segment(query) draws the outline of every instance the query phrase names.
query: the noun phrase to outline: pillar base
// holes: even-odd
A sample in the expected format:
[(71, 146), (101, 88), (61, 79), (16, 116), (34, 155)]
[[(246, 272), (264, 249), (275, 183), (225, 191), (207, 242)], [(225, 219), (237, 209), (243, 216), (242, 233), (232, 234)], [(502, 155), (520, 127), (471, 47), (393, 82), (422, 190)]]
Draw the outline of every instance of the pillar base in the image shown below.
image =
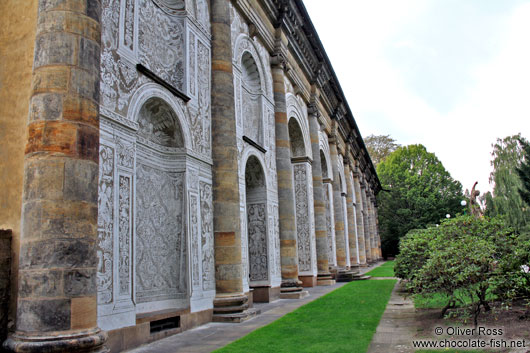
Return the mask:
[(236, 323), (245, 321), (261, 313), (261, 311), (253, 308), (249, 308), (248, 296), (244, 294), (236, 295), (219, 296), (214, 299), (214, 303), (212, 322), (234, 322)]
[(337, 282), (332, 278), (331, 273), (319, 273), (317, 276), (317, 285), (320, 286), (326, 286), (333, 285)]
[(32, 335), (26, 335), (22, 332), (18, 332), (10, 336), (4, 343), (4, 347), (8, 352), (33, 353), (41, 352), (58, 353), (66, 352), (89, 353), (108, 353), (109, 351), (104, 345), (107, 339), (107, 333), (97, 328), (96, 329), (66, 334)]
[(293, 280), (291, 281), (286, 281), (282, 282), (280, 289), (280, 299), (300, 299), (309, 296), (309, 293), (301, 287), (302, 282), (299, 280)]

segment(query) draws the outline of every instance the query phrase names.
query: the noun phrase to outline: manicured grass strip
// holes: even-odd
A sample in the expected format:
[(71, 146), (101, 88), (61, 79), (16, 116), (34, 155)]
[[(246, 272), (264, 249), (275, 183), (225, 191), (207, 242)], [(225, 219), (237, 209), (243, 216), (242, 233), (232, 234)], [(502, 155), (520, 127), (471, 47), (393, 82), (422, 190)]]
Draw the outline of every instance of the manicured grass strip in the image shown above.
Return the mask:
[(394, 270), (394, 261), (388, 261), (383, 264), (375, 268), (367, 273), (365, 274), (374, 277), (395, 277)]
[(379, 281), (354, 281), (320, 298), (301, 307), (268, 325), (263, 327), (214, 352), (246, 353), (251, 352), (270, 353), (285, 352), (366, 352), (385, 309), (396, 280), (381, 280)]

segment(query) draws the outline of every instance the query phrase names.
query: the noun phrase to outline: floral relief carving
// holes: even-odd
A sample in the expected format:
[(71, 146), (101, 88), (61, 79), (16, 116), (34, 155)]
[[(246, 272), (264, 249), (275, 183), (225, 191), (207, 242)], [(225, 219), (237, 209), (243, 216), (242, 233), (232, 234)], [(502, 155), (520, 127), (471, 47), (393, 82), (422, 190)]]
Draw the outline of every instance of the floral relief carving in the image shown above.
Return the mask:
[(326, 211), (326, 225), (328, 241), (329, 248), (328, 253), (328, 259), (329, 263), (333, 264), (334, 262), (333, 249), (333, 241), (332, 236), (333, 228), (332, 230), (331, 208), (331, 204), (329, 198), (329, 191), (327, 187), (327, 185), (324, 185), (325, 188), (324, 193), (324, 200)]
[(191, 240), (192, 244), (191, 248), (192, 254), (192, 282), (194, 287), (200, 286), (199, 261), (200, 255), (199, 242), (197, 208), (197, 195), (190, 195), (190, 207), (191, 229)]
[(160, 77), (179, 89), (183, 91), (184, 75), (184, 27), (181, 19), (167, 14), (158, 7), (150, 0), (139, 0), (140, 9), (139, 28), (139, 59), (141, 63), (150, 69)]
[(309, 207), (308, 202), (307, 177), (306, 167), (302, 164), (298, 164), (293, 166), (295, 190), (296, 214), (296, 219), (297, 239), (298, 249), (299, 271), (311, 271), (311, 248), (310, 243), (311, 239), (310, 230)]
[(249, 267), (249, 273), (250, 281), (268, 280), (268, 260), (266, 226), (267, 219), (266, 221), (265, 203), (247, 204), (248, 235)]
[(124, 167), (132, 169), (134, 165), (135, 144), (128, 144), (124, 143), (121, 139), (117, 138), (115, 141), (115, 143), (117, 154), (117, 159), (118, 165)]
[(279, 224), (279, 217), (278, 206), (274, 205), (276, 206), (273, 206), (274, 232), (274, 247), (276, 255), (275, 256), (275, 273), (278, 275), (282, 274), (281, 273), (281, 264), (280, 245)]
[(134, 18), (135, 4), (135, 0), (125, 0), (125, 12), (124, 19), (125, 17), (124, 30), (124, 43), (126, 47), (130, 50), (134, 50)]
[(190, 94), (194, 96), (195, 96), (196, 92), (196, 46), (195, 35), (191, 32), (190, 31), (189, 38), (189, 76)]
[(213, 214), (212, 193), (212, 189), (211, 185), (201, 181), (200, 186), (201, 214), (201, 238), (202, 260), (202, 274), (203, 290), (211, 290), (215, 289), (214, 266), (214, 250), (213, 227)]
[(137, 248), (136, 253), (137, 259), (136, 282), (137, 302), (145, 302), (176, 298), (186, 291), (186, 254), (186, 245), (184, 233), (183, 214), (183, 173), (172, 173), (154, 168), (143, 164), (138, 164), (136, 171), (136, 205), (137, 209), (136, 230)]
[(119, 259), (118, 266), (119, 288), (119, 295), (127, 295), (131, 293), (130, 290), (130, 232), (131, 186), (131, 177), (120, 174), (119, 181), (118, 215), (119, 215), (118, 223)]
[(108, 304), (112, 302), (113, 296), (113, 198), (113, 182), (114, 160), (114, 151), (112, 147), (101, 144), (99, 157), (100, 157), (98, 194), (98, 245), (97, 249), (98, 263), (97, 281), (98, 295), (98, 304)]

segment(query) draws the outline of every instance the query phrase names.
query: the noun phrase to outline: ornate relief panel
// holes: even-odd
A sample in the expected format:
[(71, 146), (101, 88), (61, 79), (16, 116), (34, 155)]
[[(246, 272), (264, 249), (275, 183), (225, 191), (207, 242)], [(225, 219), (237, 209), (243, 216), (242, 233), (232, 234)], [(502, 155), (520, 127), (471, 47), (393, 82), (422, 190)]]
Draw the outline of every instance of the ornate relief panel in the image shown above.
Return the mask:
[(212, 186), (204, 182), (200, 182), (201, 215), (201, 238), (202, 260), (202, 280), (203, 290), (215, 290), (215, 285), (214, 250), (213, 227), (213, 214), (212, 191)]
[(299, 271), (312, 271), (311, 256), (311, 230), (310, 225), (308, 197), (307, 174), (305, 165), (300, 164), (293, 165), (296, 211), (296, 223), (298, 251)]
[(119, 281), (119, 296), (129, 296), (131, 293), (131, 282), (130, 278), (131, 260), (130, 254), (131, 252), (131, 231), (130, 233), (131, 225), (131, 177), (128, 175), (120, 175), (119, 178), (118, 219), (118, 235), (119, 247), (118, 251), (119, 257), (118, 267)]
[(248, 237), (249, 265), (250, 281), (259, 281), (268, 279), (268, 260), (266, 224), (267, 223), (266, 214), (265, 203), (247, 204), (248, 228)]
[(328, 241), (329, 249), (328, 258), (329, 264), (334, 265), (336, 264), (335, 244), (334, 229), (334, 219), (332, 209), (332, 204), (330, 196), (332, 195), (330, 189), (330, 185), (326, 183), (324, 186), (324, 199), (326, 210), (326, 225)]
[(150, 0), (138, 0), (140, 13), (139, 22), (139, 61), (163, 79), (179, 89), (184, 90), (184, 68), (185, 64), (184, 59), (184, 40), (185, 36), (183, 20), (177, 17), (168, 14), (158, 7)]
[(98, 259), (97, 287), (98, 291), (98, 304), (108, 304), (112, 302), (113, 298), (113, 246), (114, 210), (114, 178), (114, 148), (100, 144), (99, 158), (100, 158), (99, 178), (98, 197), (98, 247), (97, 251)]
[(199, 227), (197, 215), (197, 211), (198, 203), (196, 194), (190, 194), (190, 221), (191, 239), (192, 245), (191, 243), (192, 275), (192, 283), (193, 287), (201, 286), (200, 285), (201, 280), (200, 275), (200, 255), (199, 240), (198, 227)]
[(136, 205), (137, 209), (136, 230), (137, 243), (136, 248), (137, 263), (136, 276), (136, 291), (137, 303), (176, 298), (186, 290), (186, 258), (185, 253), (186, 249), (183, 220), (183, 173), (173, 173), (161, 170), (139, 163), (136, 170), (137, 183), (136, 188)]

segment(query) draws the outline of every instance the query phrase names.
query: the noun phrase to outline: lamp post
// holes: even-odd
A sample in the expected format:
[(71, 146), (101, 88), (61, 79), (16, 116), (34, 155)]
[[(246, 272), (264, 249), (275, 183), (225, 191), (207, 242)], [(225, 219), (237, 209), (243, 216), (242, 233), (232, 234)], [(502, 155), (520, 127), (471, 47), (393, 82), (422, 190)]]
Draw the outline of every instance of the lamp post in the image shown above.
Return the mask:
[(464, 215), (465, 215), (468, 213), (466, 212), (467, 210), (465, 206), (467, 205), (467, 202), (464, 200), (462, 200), (460, 204), (461, 204), (462, 207), (464, 207)]

